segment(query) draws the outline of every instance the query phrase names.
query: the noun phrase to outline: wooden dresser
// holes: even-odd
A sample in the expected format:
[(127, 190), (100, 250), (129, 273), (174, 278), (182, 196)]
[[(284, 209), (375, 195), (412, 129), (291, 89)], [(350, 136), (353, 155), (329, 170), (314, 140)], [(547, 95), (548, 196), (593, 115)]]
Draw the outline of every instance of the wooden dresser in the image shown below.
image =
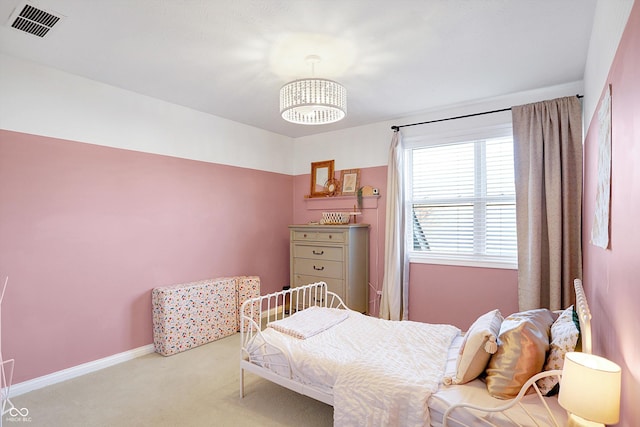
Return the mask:
[(339, 295), (350, 309), (365, 313), (368, 311), (369, 255), (369, 224), (348, 224), (344, 225), (290, 225), (290, 275), (292, 287), (323, 281), (327, 283), (329, 290)]

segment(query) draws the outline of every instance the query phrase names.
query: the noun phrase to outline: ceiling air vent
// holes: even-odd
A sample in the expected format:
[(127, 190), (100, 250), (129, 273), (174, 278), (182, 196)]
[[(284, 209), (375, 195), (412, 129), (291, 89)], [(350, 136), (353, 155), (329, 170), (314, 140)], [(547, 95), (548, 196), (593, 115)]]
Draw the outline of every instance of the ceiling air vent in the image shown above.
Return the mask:
[(11, 27), (39, 37), (44, 37), (63, 16), (59, 14), (55, 14), (50, 11), (42, 10), (28, 4), (24, 4), (24, 6), (17, 7), (10, 20)]

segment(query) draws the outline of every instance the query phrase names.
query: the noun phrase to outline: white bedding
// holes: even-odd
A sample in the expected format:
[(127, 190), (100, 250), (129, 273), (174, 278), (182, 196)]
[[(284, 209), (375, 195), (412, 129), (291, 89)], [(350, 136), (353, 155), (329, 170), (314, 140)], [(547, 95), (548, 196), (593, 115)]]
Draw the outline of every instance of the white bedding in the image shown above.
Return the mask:
[(436, 391), (443, 377), (447, 356), (447, 351), (454, 337), (459, 334), (459, 330), (451, 325), (433, 325), (411, 322), (386, 322), (389, 327), (386, 336), (380, 338), (381, 345), (377, 346), (364, 357), (353, 364), (343, 367), (334, 385), (334, 425), (339, 426), (365, 425), (370, 426), (429, 426), (429, 413), (427, 403), (429, 396)]
[(298, 312), (289, 317), (268, 323), (268, 326), (278, 331), (289, 335), (299, 339), (307, 339), (347, 319), (348, 315), (348, 310), (313, 306)]
[[(356, 425), (384, 426), (392, 424), (409, 425), (429, 425), (429, 416), (426, 402), (432, 392), (436, 391), (443, 376), (450, 344), (460, 331), (452, 325), (433, 325), (410, 321), (390, 322), (349, 311), (349, 318), (319, 334), (300, 340), (268, 328), (261, 333), (271, 345), (282, 350), (290, 362), (292, 377), (298, 381), (334, 392), (334, 421), (335, 426)], [(248, 348), (250, 355), (264, 354), (264, 349), (259, 349), (260, 339)], [(272, 364), (277, 365), (275, 357)]]
[[(481, 413), (473, 410), (455, 411), (448, 423), (449, 427), (467, 426), (472, 427), (487, 427), (487, 421), (499, 426), (511, 426), (516, 425), (525, 427), (544, 426), (553, 426), (554, 424), (536, 394), (525, 395), (520, 403), (502, 413)], [(442, 426), (443, 416), (446, 410), (454, 404), (464, 402), (472, 402), (477, 405), (489, 408), (504, 405), (507, 401), (494, 398), (489, 395), (485, 383), (477, 379), (462, 385), (443, 386), (435, 393), (431, 397), (428, 403), (431, 417), (431, 425), (435, 427)], [(544, 397), (546, 402), (560, 426), (566, 425), (567, 417), (566, 411), (560, 406), (556, 397)], [(535, 418), (535, 422), (525, 413), (528, 412)]]
[[(456, 408), (449, 419), (449, 426), (520, 425), (524, 426), (556, 425), (550, 421), (549, 410), (562, 427), (567, 424), (567, 415), (555, 397), (538, 398), (536, 394), (525, 395), (520, 401), (508, 401), (491, 398), (483, 381), (477, 379), (466, 384), (446, 386), (440, 383), (443, 376), (452, 376), (456, 371), (456, 364), (462, 339), (455, 327), (450, 347), (442, 346), (440, 355), (445, 355), (445, 369), (439, 370), (440, 360), (437, 355), (435, 363), (427, 363), (428, 356), (421, 355), (436, 339), (420, 332), (405, 350), (402, 343), (390, 344), (400, 334), (394, 329), (393, 323), (410, 324), (414, 322), (391, 322), (369, 317), (350, 311), (346, 320), (316, 335), (303, 340), (282, 334), (270, 328), (260, 331), (253, 320), (254, 308), (266, 305), (266, 311), (271, 313), (271, 300), (285, 299), (280, 292), (265, 296), (243, 308), (251, 316), (243, 316), (241, 375), (240, 395), (244, 396), (244, 371), (249, 371), (297, 392), (334, 406), (338, 425), (385, 425), (389, 424), (442, 426), (444, 413), (454, 405), (469, 404), (487, 409), (511, 406), (501, 414), (483, 411), (475, 416), (472, 410)], [(584, 348), (590, 349), (591, 316), (580, 280), (576, 279), (574, 285)], [(420, 377), (434, 366), (439, 378), (435, 393), (430, 379)], [(326, 292), (326, 283), (315, 283), (302, 288), (304, 292)], [(389, 371), (392, 378), (409, 381), (408, 385), (380, 380), (383, 371)], [(542, 376), (559, 375), (562, 371), (550, 371), (531, 378), (527, 384), (531, 384)], [(399, 361), (408, 361), (411, 367), (409, 371), (397, 366)], [(404, 411), (410, 412), (407, 416), (399, 417)], [(342, 308), (344, 304), (334, 294)], [(416, 415), (421, 411), (425, 412), (423, 417)], [(416, 401), (405, 406), (411, 399)], [(435, 325), (417, 324), (428, 327)]]

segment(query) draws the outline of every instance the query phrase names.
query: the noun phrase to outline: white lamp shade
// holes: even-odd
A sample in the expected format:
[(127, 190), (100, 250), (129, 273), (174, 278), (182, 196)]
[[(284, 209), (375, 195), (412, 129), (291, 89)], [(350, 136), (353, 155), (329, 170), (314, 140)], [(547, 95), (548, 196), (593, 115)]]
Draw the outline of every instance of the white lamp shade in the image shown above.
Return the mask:
[(290, 122), (299, 124), (312, 125), (326, 124), (336, 122), (346, 117), (347, 105), (346, 90), (340, 83), (326, 79), (310, 78), (297, 80), (283, 86), (280, 91), (280, 111), (283, 118)]
[(587, 420), (599, 423), (614, 424), (619, 421), (620, 392), (621, 384), (621, 368), (616, 364), (604, 358), (586, 353), (570, 352), (565, 355), (562, 377), (560, 385), (559, 402), (561, 406), (571, 413)]

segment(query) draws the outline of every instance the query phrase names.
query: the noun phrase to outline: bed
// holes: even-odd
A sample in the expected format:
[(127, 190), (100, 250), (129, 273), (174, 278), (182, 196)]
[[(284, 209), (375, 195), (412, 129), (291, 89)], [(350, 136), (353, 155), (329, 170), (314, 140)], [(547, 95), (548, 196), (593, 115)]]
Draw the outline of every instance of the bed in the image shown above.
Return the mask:
[[(448, 426), (565, 425), (567, 414), (559, 405), (556, 396), (546, 396), (552, 384), (559, 383), (561, 369), (550, 369), (551, 335), (549, 331), (543, 371), (530, 374), (514, 389), (513, 381), (524, 374), (516, 365), (511, 378), (494, 374), (495, 367), (509, 346), (509, 329), (505, 324), (513, 325), (513, 315), (503, 319), (497, 310), (480, 317), (465, 334), (452, 325), (431, 325), (412, 321), (395, 322), (370, 317), (348, 309), (340, 298), (328, 290), (325, 282), (319, 282), (247, 300), (241, 307), (241, 327), (240, 396), (244, 397), (244, 376), (246, 371), (334, 407), (334, 425), (393, 425)], [(591, 352), (590, 322), (591, 316), (580, 280), (574, 281), (576, 304), (570, 308), (580, 335), (582, 351)], [(481, 336), (485, 354), (481, 351), (482, 378), (462, 378), (461, 366), (467, 356), (467, 372), (478, 369), (478, 356), (468, 359), (473, 337)], [(500, 334), (474, 334), (475, 326), (490, 315), (494, 332), (498, 317)], [(562, 316), (571, 316), (568, 309), (554, 314), (547, 330), (552, 331)], [(507, 381), (511, 395), (507, 397), (495, 394), (502, 382)], [(513, 364), (528, 357), (518, 357)], [(263, 319), (259, 325), (255, 319)]]

